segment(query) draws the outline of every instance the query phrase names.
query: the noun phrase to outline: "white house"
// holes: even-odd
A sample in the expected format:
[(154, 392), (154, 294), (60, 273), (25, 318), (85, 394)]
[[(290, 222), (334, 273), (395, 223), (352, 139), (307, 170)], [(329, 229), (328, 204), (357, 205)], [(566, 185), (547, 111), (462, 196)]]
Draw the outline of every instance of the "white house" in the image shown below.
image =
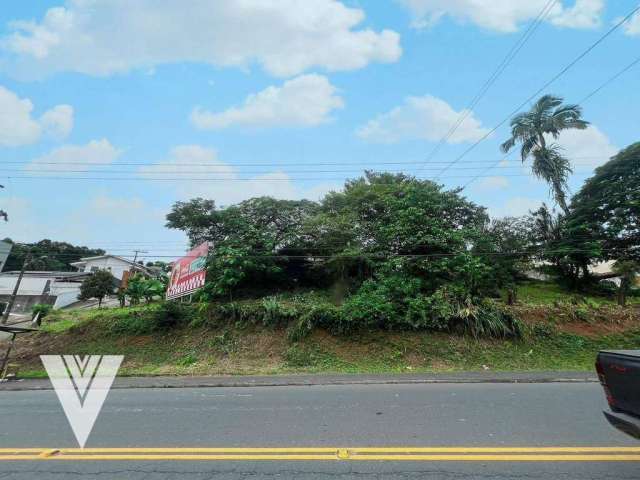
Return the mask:
[(92, 273), (102, 270), (106, 270), (110, 272), (112, 276), (121, 281), (129, 275), (124, 272), (135, 272), (140, 273), (146, 276), (153, 276), (152, 272), (146, 267), (142, 265), (118, 256), (106, 254), (99, 256), (81, 258), (80, 261), (71, 263), (71, 265), (81, 272)]
[[(54, 308), (62, 308), (78, 301), (81, 282), (92, 274), (90, 273), (76, 272), (25, 271), (17, 293), (13, 309), (15, 313), (28, 313), (32, 306), (38, 303), (52, 304)], [(12, 295), (19, 276), (19, 271), (0, 272), (0, 302), (7, 303)]]

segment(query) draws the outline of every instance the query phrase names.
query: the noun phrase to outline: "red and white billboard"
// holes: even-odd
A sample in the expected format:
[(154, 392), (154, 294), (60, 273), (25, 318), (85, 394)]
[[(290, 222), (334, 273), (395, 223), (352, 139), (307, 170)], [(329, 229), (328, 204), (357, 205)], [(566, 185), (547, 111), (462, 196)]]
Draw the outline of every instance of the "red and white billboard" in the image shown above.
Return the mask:
[(177, 260), (173, 264), (170, 279), (166, 294), (166, 299), (173, 299), (188, 295), (196, 291), (205, 285), (206, 275), (206, 261), (210, 243), (206, 242), (190, 250), (185, 256)]

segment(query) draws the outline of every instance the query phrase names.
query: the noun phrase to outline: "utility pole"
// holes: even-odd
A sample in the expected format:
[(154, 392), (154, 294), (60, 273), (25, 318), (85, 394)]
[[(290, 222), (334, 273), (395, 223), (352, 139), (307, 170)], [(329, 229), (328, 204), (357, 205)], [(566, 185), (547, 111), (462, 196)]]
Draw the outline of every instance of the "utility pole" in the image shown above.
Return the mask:
[(19, 288), (25, 272), (25, 270), (31, 260), (31, 254), (27, 253), (19, 274), (11, 297), (2, 317), (2, 324), (6, 324), (18, 294)]
[[(135, 265), (137, 260), (138, 254), (141, 253), (148, 253), (148, 251), (138, 250), (134, 250), (135, 256), (134, 254), (133, 264)], [(133, 266), (132, 269), (133, 271)]]

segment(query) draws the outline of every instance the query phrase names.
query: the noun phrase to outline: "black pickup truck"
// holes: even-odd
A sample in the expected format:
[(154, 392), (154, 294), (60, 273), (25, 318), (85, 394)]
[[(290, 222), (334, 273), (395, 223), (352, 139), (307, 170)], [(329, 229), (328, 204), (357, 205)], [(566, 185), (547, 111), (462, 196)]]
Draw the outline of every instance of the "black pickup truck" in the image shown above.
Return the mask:
[(604, 412), (606, 419), (616, 428), (640, 440), (640, 350), (606, 350), (599, 353), (597, 357), (596, 368), (600, 382), (603, 386), (610, 410)]

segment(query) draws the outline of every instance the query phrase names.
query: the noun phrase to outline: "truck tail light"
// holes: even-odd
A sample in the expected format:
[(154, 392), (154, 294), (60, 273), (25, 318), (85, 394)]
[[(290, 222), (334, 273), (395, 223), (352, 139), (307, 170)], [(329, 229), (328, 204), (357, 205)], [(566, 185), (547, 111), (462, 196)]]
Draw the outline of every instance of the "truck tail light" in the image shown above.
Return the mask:
[(598, 377), (601, 384), (605, 393), (607, 401), (610, 407), (614, 409), (615, 401), (611, 392), (607, 385), (604, 373), (604, 369), (599, 359), (596, 360), (595, 366)]

